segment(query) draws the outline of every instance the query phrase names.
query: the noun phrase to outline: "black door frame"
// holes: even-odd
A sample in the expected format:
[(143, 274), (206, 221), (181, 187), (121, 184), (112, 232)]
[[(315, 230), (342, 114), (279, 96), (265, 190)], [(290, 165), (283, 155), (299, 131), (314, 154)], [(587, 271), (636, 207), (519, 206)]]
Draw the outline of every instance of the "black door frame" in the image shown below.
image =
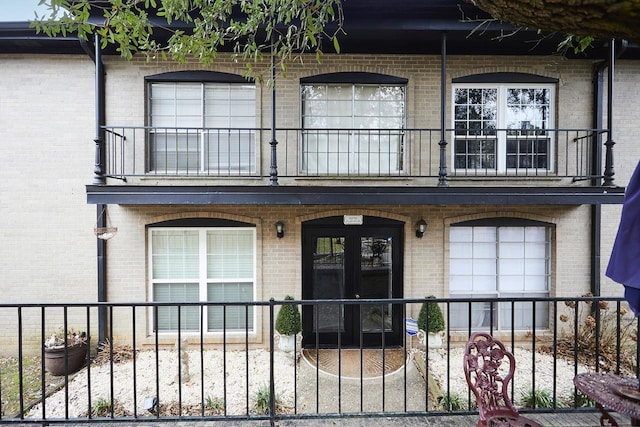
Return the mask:
[[(303, 278), (302, 299), (314, 299), (313, 278), (314, 237), (345, 237), (344, 247), (345, 283), (345, 299), (355, 298), (360, 291), (360, 241), (361, 237), (369, 236), (381, 233), (392, 236), (392, 285), (391, 294), (394, 299), (403, 297), (403, 274), (404, 222), (377, 217), (363, 216), (361, 225), (344, 225), (343, 216), (332, 216), (302, 223), (302, 274)], [(344, 305), (344, 326), (344, 332), (339, 334), (335, 331), (325, 333), (314, 333), (314, 305), (303, 305), (302, 315), (303, 325), (303, 347), (319, 347), (323, 348), (344, 347), (380, 347), (384, 342), (384, 346), (398, 346), (402, 344), (403, 336), (403, 307), (399, 304), (392, 307), (391, 330), (384, 333), (384, 338), (381, 332), (363, 332), (360, 322), (360, 305)]]

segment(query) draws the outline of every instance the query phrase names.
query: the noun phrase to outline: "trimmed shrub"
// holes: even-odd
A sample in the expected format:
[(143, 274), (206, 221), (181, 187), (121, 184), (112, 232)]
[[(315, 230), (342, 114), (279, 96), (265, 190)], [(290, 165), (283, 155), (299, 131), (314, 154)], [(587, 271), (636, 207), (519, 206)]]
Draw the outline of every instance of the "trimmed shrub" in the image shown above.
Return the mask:
[[(438, 303), (426, 301), (422, 304), (418, 319), (418, 327), (423, 330), (429, 333), (436, 333), (444, 331), (444, 318)], [(431, 295), (426, 299), (435, 299), (435, 296)]]
[[(301, 331), (301, 316), (297, 305), (293, 304), (283, 304), (281, 307), (276, 318), (275, 327), (276, 331), (282, 335), (295, 335)], [(287, 294), (284, 301), (291, 301), (295, 299)]]

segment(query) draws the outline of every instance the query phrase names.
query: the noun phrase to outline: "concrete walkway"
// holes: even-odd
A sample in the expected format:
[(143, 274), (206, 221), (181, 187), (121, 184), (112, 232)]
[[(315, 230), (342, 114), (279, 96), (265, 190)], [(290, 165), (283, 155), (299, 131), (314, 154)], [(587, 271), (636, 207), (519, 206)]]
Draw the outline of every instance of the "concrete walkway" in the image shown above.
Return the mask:
[[(275, 425), (279, 427), (290, 426), (313, 427), (399, 427), (403, 426), (410, 427), (475, 427), (478, 420), (477, 415), (462, 415), (460, 416), (431, 416), (409, 417), (342, 418), (326, 419), (301, 419), (277, 421)], [(50, 424), (55, 426), (82, 427), (98, 426), (121, 427), (125, 426), (154, 427), (172, 426), (179, 427), (270, 427), (269, 421), (170, 421), (149, 421), (145, 420), (135, 421), (129, 420), (124, 422), (101, 422), (97, 423)], [(526, 416), (546, 427), (595, 427), (600, 426), (598, 411), (588, 413), (530, 414)], [(613, 414), (620, 427), (631, 427), (629, 419), (618, 414)], [(13, 424), (14, 426), (27, 427), (34, 424)]]

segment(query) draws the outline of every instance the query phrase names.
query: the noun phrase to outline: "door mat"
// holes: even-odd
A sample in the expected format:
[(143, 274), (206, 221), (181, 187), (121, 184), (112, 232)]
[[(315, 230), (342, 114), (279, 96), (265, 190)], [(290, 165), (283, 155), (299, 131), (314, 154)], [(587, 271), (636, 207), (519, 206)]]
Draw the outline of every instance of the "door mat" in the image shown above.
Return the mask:
[(316, 368), (325, 373), (346, 378), (373, 378), (391, 374), (397, 371), (403, 367), (405, 362), (405, 353), (403, 348), (385, 349), (383, 357), (383, 349), (303, 349), (302, 353), (304, 358), (312, 367)]

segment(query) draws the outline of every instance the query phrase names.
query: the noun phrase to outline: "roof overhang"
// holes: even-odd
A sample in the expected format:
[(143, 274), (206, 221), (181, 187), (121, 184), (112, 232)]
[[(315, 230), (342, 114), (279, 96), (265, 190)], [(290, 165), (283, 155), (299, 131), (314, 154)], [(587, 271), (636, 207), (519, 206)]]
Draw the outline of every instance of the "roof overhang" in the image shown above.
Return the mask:
[(153, 205), (370, 205), (545, 205), (622, 204), (624, 196), (624, 187), (561, 187), (557, 188), (515, 187), (399, 187), (395, 186), (359, 187), (276, 186), (158, 186), (88, 185), (86, 188), (88, 204)]
[(48, 36), (42, 33), (38, 34), (34, 28), (30, 28), (29, 22), (0, 22), (0, 54), (18, 54), (27, 53), (50, 54), (84, 54), (85, 52), (81, 44), (81, 40), (74, 35), (70, 34), (65, 36), (53, 37)]
[[(343, 2), (344, 20), (344, 33), (339, 34), (341, 52), (355, 54), (371, 53), (386, 54), (410, 54), (429, 55), (442, 53), (442, 34), (447, 34), (447, 55), (548, 55), (557, 54), (558, 43), (565, 38), (564, 34), (540, 33), (535, 29), (524, 28), (497, 21), (481, 10), (464, 0), (349, 0)], [(27, 22), (0, 23), (0, 53), (84, 53), (78, 39), (71, 37), (53, 38), (37, 33)], [(599, 40), (583, 53), (568, 52), (567, 57), (599, 59), (607, 58), (607, 40)], [(166, 20), (151, 13), (150, 20), (155, 28), (154, 36), (161, 41), (172, 34), (167, 30)], [(635, 45), (630, 45), (622, 54), (623, 59), (640, 59), (640, 49)], [(171, 26), (188, 32), (191, 26), (183, 22), (174, 21)], [(116, 47), (111, 45), (102, 50), (105, 55), (117, 55)], [(99, 26), (104, 18), (98, 14), (91, 17), (91, 22)], [(331, 53), (334, 45), (328, 41), (322, 46), (325, 53)], [(233, 50), (233, 43), (228, 43), (220, 49)], [(327, 28), (330, 34), (332, 30), (330, 23)]]

